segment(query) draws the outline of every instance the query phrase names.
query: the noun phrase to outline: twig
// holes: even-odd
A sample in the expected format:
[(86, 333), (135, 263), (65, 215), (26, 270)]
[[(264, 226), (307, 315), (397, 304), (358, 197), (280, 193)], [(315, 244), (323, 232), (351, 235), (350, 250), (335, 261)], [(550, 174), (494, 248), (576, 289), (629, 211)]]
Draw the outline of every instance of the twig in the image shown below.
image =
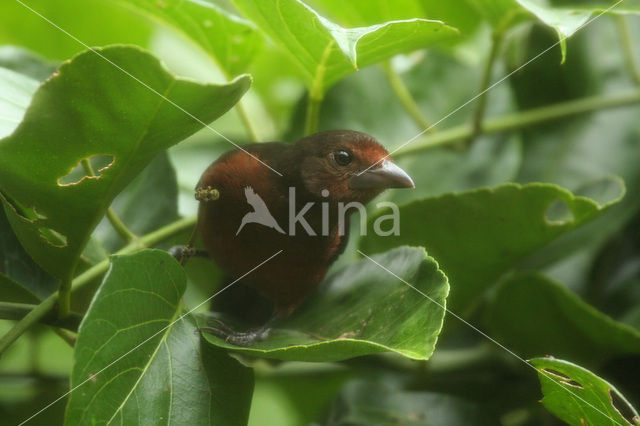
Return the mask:
[(626, 66), (631, 76), (637, 85), (640, 85), (640, 69), (635, 57), (634, 52), (635, 52), (628, 22), (626, 17), (622, 15), (616, 15), (616, 21), (623, 49), (623, 54)]
[[(520, 129), (546, 122), (595, 111), (624, 106), (640, 102), (640, 90), (632, 90), (626, 93), (595, 96), (556, 104), (485, 120), (482, 129), (482, 134), (489, 134)], [(470, 138), (474, 132), (469, 125), (463, 125), (438, 132), (438, 133), (418, 139), (395, 152), (394, 157), (399, 157), (441, 146), (452, 144)]]
[(478, 92), (482, 94), (479, 97), (475, 112), (472, 119), (472, 133), (467, 144), (471, 144), (482, 132), (483, 122), (485, 114), (488, 95), (488, 90), (491, 84), (491, 80), (495, 63), (499, 53), (502, 40), (502, 36), (501, 33), (494, 33), (492, 37), (491, 49), (486, 63), (482, 78), (481, 85)]
[(430, 126), (430, 124), (423, 115), (419, 107), (399, 75), (394, 70), (390, 61), (386, 61), (382, 63), (382, 67), (388, 78), (390, 85), (396, 96), (411, 117), (421, 130), (428, 129), (428, 132), (432, 132), (436, 129)]

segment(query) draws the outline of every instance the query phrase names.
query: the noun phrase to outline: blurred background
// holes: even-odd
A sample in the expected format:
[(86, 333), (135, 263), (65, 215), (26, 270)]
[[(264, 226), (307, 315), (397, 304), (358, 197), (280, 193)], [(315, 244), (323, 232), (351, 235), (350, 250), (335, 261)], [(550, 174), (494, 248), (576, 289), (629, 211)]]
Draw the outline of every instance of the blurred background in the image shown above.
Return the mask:
[[(562, 284), (599, 311), (626, 325), (640, 329), (640, 105), (630, 100), (609, 109), (606, 101), (614, 96), (637, 93), (640, 82), (640, 17), (606, 14), (567, 40), (565, 61), (559, 44), (487, 93), (484, 119), (507, 130), (477, 134), (470, 146), (464, 132), (477, 110), (477, 101), (456, 112), (414, 142), (422, 148), (398, 153), (397, 161), (418, 183), (416, 191), (390, 192), (382, 197), (402, 204), (420, 198), (510, 182), (548, 182), (607, 201), (609, 187), (592, 184), (617, 177), (625, 181), (627, 197), (600, 218), (570, 234), (519, 266), (519, 270), (533, 269)], [(436, 424), (560, 425), (541, 405), (539, 384), (534, 374), (508, 354), (497, 350), (480, 335), (447, 317), (444, 323), (453, 327), (444, 334), (430, 362), (412, 362), (392, 355), (369, 356), (340, 363), (311, 364), (252, 361), (257, 377), (250, 418), (250, 425), (347, 424), (423, 424), (425, 409)], [(358, 70), (329, 88), (319, 114), (319, 129), (353, 129), (373, 135), (392, 151), (475, 96), (486, 85), (487, 63), (491, 63), (488, 81), (496, 81), (559, 41), (552, 27), (532, 19), (510, 27), (495, 44), (496, 29), (482, 1), (424, 2), (418, 9), (382, 0), (339, 2), (308, 0), (308, 4), (330, 20), (346, 27), (370, 25), (391, 19), (436, 18), (459, 29), (459, 37)], [(205, 82), (224, 82), (231, 78), (194, 39), (170, 23), (124, 1), (90, 0), (32, 0), (27, 4), (91, 47), (122, 43), (139, 45), (160, 58), (173, 73)], [(243, 113), (233, 108), (212, 126), (234, 142), (281, 140), (293, 142), (303, 135), (308, 94), (301, 69), (283, 49), (265, 37), (245, 71), (253, 76), (253, 85), (242, 101)], [(0, 361), (0, 418), (9, 425), (28, 416), (67, 390), (73, 350), (44, 326), (19, 341)], [(162, 170), (163, 181), (147, 182), (144, 174), (131, 186), (162, 185), (166, 190), (161, 199), (147, 200), (158, 206), (156, 217), (140, 219), (131, 203), (141, 192), (125, 192), (114, 203), (123, 220), (143, 220), (133, 227), (142, 233), (197, 211), (192, 191), (202, 171), (231, 145), (206, 128), (158, 157), (149, 167)], [(13, 0), (0, 0), (0, 66), (11, 68), (33, 62), (33, 77), (43, 80), (60, 63), (86, 48)], [(600, 347), (585, 344), (581, 363), (616, 385), (634, 403), (640, 403), (640, 356), (593, 352)], [(520, 112), (593, 97), (597, 103), (585, 113), (518, 126), (509, 121)], [(189, 266), (187, 305), (194, 305), (212, 293), (217, 283), (217, 272), (209, 263), (195, 259)], [(31, 424), (61, 424), (64, 404), (59, 403)], [(107, 225), (96, 230), (110, 252), (120, 244)], [(487, 309), (481, 309), (468, 320), (492, 332)], [(241, 17), (230, 2), (218, 0), (216, 6)], [(511, 340), (515, 350), (526, 352), (528, 344)], [(22, 265), (26, 274), (38, 274), (34, 265)], [(355, 259), (354, 250), (349, 250), (340, 263)], [(0, 321), (0, 333), (11, 326), (9, 322)], [(557, 0), (556, 6), (576, 4)]]

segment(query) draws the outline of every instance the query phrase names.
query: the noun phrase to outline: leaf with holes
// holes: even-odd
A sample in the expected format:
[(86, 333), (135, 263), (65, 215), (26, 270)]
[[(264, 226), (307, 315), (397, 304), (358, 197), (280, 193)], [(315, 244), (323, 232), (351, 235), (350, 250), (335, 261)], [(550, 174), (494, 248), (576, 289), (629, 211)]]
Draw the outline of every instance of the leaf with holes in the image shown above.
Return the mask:
[(328, 87), (346, 75), (360, 68), (381, 61), (397, 54), (427, 47), (434, 44), (457, 36), (457, 31), (441, 22), (422, 19), (414, 19), (381, 23), (372, 26), (355, 28), (344, 28), (324, 18), (300, 0), (267, 0), (258, 2), (251, 0), (233, 0), (237, 7), (266, 33), (289, 52), (303, 71), (307, 83), (313, 96), (322, 96)]
[[(208, 124), (234, 105), (250, 85), (250, 78), (245, 76), (225, 85), (200, 84), (177, 78), (168, 72), (152, 55), (134, 47), (117, 46), (100, 49), (98, 53), (86, 52), (66, 63), (37, 90), (22, 121), (13, 133), (0, 141), (0, 192), (7, 217), (20, 241), (27, 251), (45, 270), (60, 278), (68, 278), (92, 231), (115, 196), (161, 151), (177, 143), (203, 126), (195, 118)], [(74, 168), (85, 158), (98, 167), (97, 177), (74, 177)], [(189, 112), (191, 117), (175, 105)]]
[(559, 418), (571, 425), (579, 426), (590, 425), (610, 425), (614, 426), (631, 425), (640, 425), (640, 416), (637, 411), (625, 397), (611, 384), (587, 370), (573, 363), (553, 358), (537, 358), (530, 361), (537, 369), (544, 396), (542, 402), (547, 409)]
[[(231, 345), (208, 333), (204, 334), (205, 338), (215, 345), (255, 356), (287, 360), (310, 361), (336, 361), (379, 352), (391, 351), (413, 359), (428, 359), (432, 354), (443, 323), (445, 302), (449, 288), (446, 276), (439, 269), (437, 263), (420, 248), (401, 247), (373, 258), (379, 265), (366, 258), (348, 265), (326, 278), (314, 295), (288, 319), (278, 324), (266, 340), (254, 344), (249, 348), (242, 348)], [(206, 326), (207, 316), (199, 318), (201, 325)], [(384, 270), (381, 265), (396, 275)], [(401, 280), (407, 281), (414, 289)]]
[(492, 188), (485, 188), (420, 200), (399, 207), (400, 218), (397, 235), (382, 236), (373, 229), (388, 231), (391, 224), (389, 211), (383, 211), (369, 220), (368, 227), (369, 233), (360, 239), (361, 249), (367, 254), (406, 244), (423, 246), (439, 263), (453, 285), (449, 303), (453, 311), (461, 313), (471, 308), (480, 301), (484, 292), (502, 274), (512, 268), (527, 255), (534, 252), (561, 235), (596, 217), (620, 199), (623, 188), (619, 187), (619, 196), (607, 204), (602, 205), (588, 198), (577, 196), (557, 185), (536, 183), (527, 185), (505, 184)]
[(629, 326), (619, 323), (582, 301), (579, 297), (562, 285), (543, 276), (534, 274), (520, 274), (510, 278), (500, 285), (491, 300), (491, 304), (487, 309), (489, 326), (492, 331), (492, 336), (524, 357), (548, 355), (570, 359), (589, 365), (599, 364), (614, 356), (640, 355), (640, 332)]
[(74, 352), (75, 362), (71, 379), (71, 388), (75, 390), (70, 395), (66, 412), (65, 424), (138, 424), (141, 418), (150, 423), (205, 424), (244, 424), (247, 420), (253, 385), (253, 372), (222, 351), (201, 341), (193, 319), (189, 316), (181, 316), (181, 298), (186, 286), (186, 277), (183, 269), (168, 253), (157, 250), (145, 250), (132, 255), (114, 256), (111, 267), (80, 326)]
[(118, 0), (118, 2), (164, 22), (182, 32), (197, 44), (213, 58), (228, 78), (244, 72), (263, 46), (263, 39), (251, 23), (231, 14), (212, 3), (198, 0)]

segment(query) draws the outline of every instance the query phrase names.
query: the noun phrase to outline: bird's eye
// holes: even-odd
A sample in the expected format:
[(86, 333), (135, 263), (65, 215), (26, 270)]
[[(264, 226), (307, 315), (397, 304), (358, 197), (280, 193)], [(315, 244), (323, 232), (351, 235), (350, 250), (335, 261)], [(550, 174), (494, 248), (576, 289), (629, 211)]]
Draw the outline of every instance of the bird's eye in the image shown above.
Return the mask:
[(349, 165), (352, 161), (352, 155), (348, 151), (342, 150), (338, 150), (333, 153), (333, 155), (334, 159), (337, 164), (341, 166), (345, 166)]

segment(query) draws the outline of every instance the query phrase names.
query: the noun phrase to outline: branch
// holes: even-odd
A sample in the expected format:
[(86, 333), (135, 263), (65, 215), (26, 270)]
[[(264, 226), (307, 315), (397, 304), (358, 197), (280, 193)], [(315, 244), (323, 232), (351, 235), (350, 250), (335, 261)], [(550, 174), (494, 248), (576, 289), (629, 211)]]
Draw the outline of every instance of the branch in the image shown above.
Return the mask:
[[(31, 310), (6, 333), (0, 340), (0, 357), (8, 347), (35, 323), (39, 322), (50, 313), (57, 303), (60, 296), (59, 292), (56, 292), (37, 305)], [(137, 241), (129, 244), (115, 254), (126, 254), (135, 252), (140, 250), (142, 246), (152, 246), (172, 237), (193, 227), (196, 222), (196, 217), (191, 217), (178, 220), (142, 237)], [(70, 292), (76, 291), (94, 280), (107, 271), (110, 264), (110, 260), (106, 259), (80, 274), (72, 282)]]
[[(547, 122), (585, 113), (628, 105), (640, 102), (640, 90), (632, 90), (628, 92), (612, 95), (605, 95), (595, 96), (533, 109), (496, 118), (485, 120), (482, 126), (482, 134), (491, 134), (500, 132), (516, 130)], [(400, 149), (396, 152), (395, 157), (400, 157), (437, 147), (452, 144), (470, 138), (473, 134), (473, 130), (469, 125), (464, 125), (437, 132), (439, 133), (418, 139)]]
[(260, 140), (254, 128), (244, 107), (242, 100), (240, 100), (236, 103), (235, 108), (246, 130), (248, 135), (252, 142), (259, 142)]
[(418, 126), (423, 130), (429, 132), (433, 132), (436, 128), (432, 128), (430, 124), (423, 115), (419, 107), (399, 75), (394, 70), (390, 61), (386, 61), (382, 63), (382, 67), (388, 78), (391, 87), (397, 97), (407, 112)]
[(491, 79), (495, 63), (499, 53), (502, 39), (502, 34), (494, 33), (492, 37), (491, 49), (486, 63), (482, 78), (477, 106), (472, 119), (472, 133), (467, 144), (471, 144), (482, 132), (483, 122), (485, 114), (488, 94), (491, 83)]
[(314, 93), (310, 93), (307, 105), (304, 135), (306, 136), (316, 132), (318, 128), (320, 109), (323, 99), (322, 97), (314, 97)]
[(636, 84), (640, 86), (640, 69), (636, 61), (634, 53), (635, 52), (628, 22), (626, 17), (622, 15), (616, 15), (616, 21), (620, 38), (622, 43), (624, 59), (628, 70)]

